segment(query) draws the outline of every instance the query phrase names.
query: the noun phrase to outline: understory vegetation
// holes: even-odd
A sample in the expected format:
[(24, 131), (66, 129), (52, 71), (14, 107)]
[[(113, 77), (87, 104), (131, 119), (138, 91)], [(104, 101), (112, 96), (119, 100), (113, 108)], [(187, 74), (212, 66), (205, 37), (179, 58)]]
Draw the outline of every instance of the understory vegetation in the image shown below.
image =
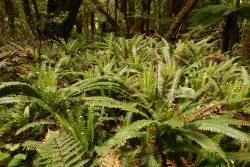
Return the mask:
[(250, 167), (250, 28), (249, 24), (250, 12), (250, 0), (79, 0), (1, 0), (0, 5), (0, 167), (160, 167)]
[(95, 40), (96, 42), (79, 39), (75, 39), (68, 42), (54, 43), (51, 49), (43, 48), (41, 56), (36, 58), (36, 49), (28, 47), (21, 47), (13, 44), (2, 48), (0, 97), (1, 111), (1, 125), (0, 132), (2, 148), (0, 154), (0, 164), (24, 163), (28, 166), (87, 166), (136, 166), (165, 166), (169, 165), (182, 166), (190, 165), (201, 166), (249, 166), (249, 117), (250, 109), (249, 96), (250, 80), (246, 68), (239, 63), (239, 58), (236, 54), (232, 56), (212, 51), (213, 44), (204, 39), (198, 42), (190, 41), (179, 41), (174, 47), (163, 39), (154, 38), (143, 36), (136, 36), (130, 39), (115, 36), (111, 34)]

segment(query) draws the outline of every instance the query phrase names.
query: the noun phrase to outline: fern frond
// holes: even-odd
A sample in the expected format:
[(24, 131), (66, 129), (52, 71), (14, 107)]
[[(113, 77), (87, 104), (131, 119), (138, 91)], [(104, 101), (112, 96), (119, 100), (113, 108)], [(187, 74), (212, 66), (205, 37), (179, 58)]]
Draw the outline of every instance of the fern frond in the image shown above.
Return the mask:
[(248, 142), (250, 138), (250, 136), (247, 134), (238, 130), (234, 129), (234, 128), (219, 124), (203, 123), (201, 125), (197, 127), (197, 129), (207, 131), (221, 133), (238, 140), (244, 142)]
[(49, 132), (46, 139), (45, 140), (42, 145), (37, 150), (39, 154), (39, 158), (34, 161), (34, 165), (37, 166), (56, 166), (73, 167), (77, 166), (82, 167), (86, 162), (83, 158), (83, 153), (81, 145), (77, 140), (70, 135), (63, 132), (62, 133), (56, 132)]
[(147, 120), (140, 120), (126, 126), (118, 131), (113, 137), (108, 140), (101, 146), (96, 147), (96, 150), (99, 155), (103, 156), (110, 152), (114, 147), (119, 147), (123, 146), (126, 142), (128, 140), (132, 138), (140, 137), (142, 133), (140, 131), (141, 129), (146, 127), (153, 123), (155, 121)]
[(23, 144), (22, 142), (22, 147), (24, 147), (24, 149), (31, 150), (36, 150), (41, 147), (43, 143), (39, 141), (30, 140), (26, 140)]
[(201, 24), (206, 25), (212, 25), (217, 23), (222, 20), (224, 15), (230, 14), (233, 10), (227, 6), (225, 5), (210, 5), (204, 8), (200, 8), (193, 11), (192, 21), (195, 21), (193, 22)]
[(18, 135), (24, 132), (30, 128), (33, 128), (37, 126), (50, 125), (55, 124), (55, 122), (51, 121), (41, 120), (37, 122), (34, 122), (27, 124), (21, 128), (16, 131), (16, 135)]
[(94, 132), (95, 126), (94, 122), (95, 120), (95, 115), (93, 107), (90, 105), (88, 111), (87, 127), (87, 134), (89, 142), (89, 143), (93, 143), (95, 131)]
[(5, 104), (20, 103), (26, 103), (31, 101), (27, 98), (29, 97), (18, 95), (20, 96), (11, 96), (1, 97), (0, 100), (0, 104)]
[(15, 122), (16, 121), (10, 121), (6, 123), (2, 125), (1, 124), (0, 131), (0, 138), (2, 136), (7, 132), (11, 131), (12, 129), (12, 127)]
[(230, 153), (226, 153), (228, 159), (234, 160), (245, 161), (250, 162), (250, 153), (248, 152), (234, 152), (236, 153), (232, 152), (228, 152)]
[(5, 83), (1, 83), (0, 88), (0, 97), (8, 95), (14, 94), (16, 95), (21, 94), (29, 96), (37, 97), (37, 98), (41, 97), (40, 93), (35, 89), (33, 87), (26, 83), (18, 82), (3, 82)]
[(218, 124), (227, 126), (231, 125), (244, 126), (250, 126), (250, 123), (248, 121), (240, 120), (229, 118), (211, 118), (213, 119), (209, 119), (199, 120), (189, 123), (189, 125), (199, 126), (203, 124), (203, 123), (205, 124), (209, 124), (213, 125), (214, 124)]
[(134, 104), (128, 103), (127, 103), (119, 101), (113, 99), (108, 97), (95, 96), (93, 97), (83, 97), (82, 99), (86, 101), (88, 105), (89, 104), (90, 104), (94, 106), (101, 107), (114, 108), (119, 109), (130, 112), (138, 114), (144, 116), (146, 118), (148, 118), (147, 114), (144, 113), (139, 110), (132, 105)]
[(169, 102), (173, 102), (176, 89), (178, 86), (181, 74), (181, 72), (179, 69), (176, 73), (172, 82), (172, 84), (168, 94), (168, 98)]
[(166, 151), (172, 153), (179, 153), (183, 152), (194, 153), (199, 153), (200, 149), (198, 148), (194, 145), (189, 145), (186, 143), (176, 143), (176, 144), (167, 148)]
[(174, 130), (181, 132), (179, 133), (184, 136), (185, 136), (190, 139), (194, 141), (207, 151), (212, 152), (218, 153), (218, 154), (221, 158), (226, 159), (226, 157), (224, 151), (220, 148), (218, 144), (214, 142), (208, 137), (202, 134), (195, 131), (189, 129), (179, 128)]
[(132, 91), (127, 87), (126, 87), (124, 83), (121, 81), (112, 77), (111, 77), (103, 76), (105, 77), (90, 78), (83, 80), (80, 81), (66, 88), (61, 90), (62, 95), (66, 98), (76, 96), (81, 94), (85, 92), (96, 90), (113, 90), (113, 91), (125, 96), (125, 97), (130, 95), (127, 93)]

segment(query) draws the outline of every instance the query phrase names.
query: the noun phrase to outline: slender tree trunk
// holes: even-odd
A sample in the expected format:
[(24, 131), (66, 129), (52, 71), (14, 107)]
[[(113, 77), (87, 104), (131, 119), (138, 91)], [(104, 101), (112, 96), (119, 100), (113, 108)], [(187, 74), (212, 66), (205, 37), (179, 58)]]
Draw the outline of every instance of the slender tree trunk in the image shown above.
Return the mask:
[[(222, 48), (222, 52), (224, 52), (231, 51), (233, 47), (235, 44), (240, 42), (240, 37), (239, 32), (240, 30), (238, 24), (238, 17), (236, 13), (234, 12), (230, 14), (229, 14), (226, 19), (224, 29), (223, 27), (222, 42), (223, 40)], [(237, 0), (235, 3), (236, 8), (239, 8), (240, 6), (240, 0)]]
[(93, 11), (91, 14), (91, 32), (93, 36), (95, 33), (95, 22), (94, 17), (95, 19), (95, 14)]
[(222, 40), (223, 38), (222, 51), (223, 52), (231, 51), (233, 47), (237, 42), (238, 44), (240, 40), (239, 33), (239, 29), (237, 21), (237, 15), (234, 13), (232, 13), (227, 16), (225, 25), (223, 29)]
[(173, 23), (172, 23), (168, 32), (166, 36), (166, 37), (168, 41), (175, 41), (177, 38), (177, 36), (182, 24), (185, 17), (192, 11), (196, 4), (197, 4), (198, 0), (192, 0), (188, 1), (182, 9), (177, 15), (174, 19)]
[(77, 18), (76, 23), (76, 32), (80, 34), (82, 33), (83, 25), (83, 15), (84, 14), (80, 13)]
[(150, 20), (149, 16), (150, 18), (151, 6), (151, 0), (147, 0), (147, 14), (146, 27), (146, 34), (149, 35), (149, 30), (150, 32), (149, 28), (150, 30)]
[(29, 0), (22, 0), (22, 5), (25, 15), (27, 22), (30, 28), (33, 33), (33, 34), (38, 35), (39, 33), (38, 34), (39, 30), (38, 32), (37, 27), (36, 25), (38, 24), (36, 19), (33, 17), (32, 12), (31, 5)]
[(242, 59), (243, 63), (247, 65), (248, 67), (248, 72), (250, 75), (250, 25), (248, 25), (248, 28), (247, 33), (245, 39), (243, 43), (242, 54)]
[[(115, 0), (115, 17), (114, 15), (115, 19), (116, 24), (118, 21), (117, 19), (118, 9), (118, 0)], [(115, 32), (117, 36), (118, 29), (117, 24), (115, 26)]]
[(10, 32), (13, 33), (14, 33), (15, 29), (15, 6), (13, 0), (4, 0), (5, 10), (5, 11), (8, 16), (8, 21), (10, 29)]

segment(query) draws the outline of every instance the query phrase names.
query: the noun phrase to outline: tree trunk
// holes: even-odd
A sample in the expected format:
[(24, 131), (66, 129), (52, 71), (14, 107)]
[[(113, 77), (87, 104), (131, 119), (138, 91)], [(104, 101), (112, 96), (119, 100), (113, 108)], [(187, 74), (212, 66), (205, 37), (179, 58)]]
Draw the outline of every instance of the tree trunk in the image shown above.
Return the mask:
[(247, 65), (248, 67), (248, 73), (250, 73), (250, 25), (248, 25), (248, 28), (247, 33), (245, 39), (243, 43), (242, 54), (242, 59), (243, 63)]
[(94, 17), (95, 19), (95, 14), (96, 13), (92, 12), (90, 18), (91, 16), (91, 32), (93, 36), (95, 33), (95, 22)]
[[(51, 16), (46, 24), (46, 28), (44, 31), (44, 35), (48, 38), (56, 38), (54, 39), (62, 38), (66, 40), (69, 36), (72, 29), (76, 21), (77, 15), (81, 4), (83, 0), (48, 0), (47, 7), (47, 13)], [(62, 18), (61, 22), (56, 22), (53, 20), (57, 17)], [(62, 15), (66, 15), (66, 17), (62, 17)]]
[(192, 0), (188, 1), (179, 13), (178, 13), (173, 22), (171, 25), (166, 37), (168, 41), (175, 41), (177, 38), (178, 33), (181, 27), (183, 21), (186, 16), (192, 11), (196, 4), (197, 4), (198, 0)]
[(38, 35), (39, 33), (38, 26), (36, 26), (38, 23), (36, 19), (35, 18), (34, 16), (33, 18), (32, 12), (31, 5), (29, 0), (22, 0), (22, 5), (25, 15), (27, 22), (30, 28), (33, 33), (33, 34)]
[(150, 32), (149, 28), (150, 30), (150, 21), (149, 16), (150, 18), (150, 14), (151, 10), (150, 12), (151, 8), (151, 0), (147, 0), (147, 13), (146, 26), (146, 34), (149, 35), (149, 30)]
[(168, 10), (167, 8), (167, 13), (170, 18), (173, 17), (175, 17), (181, 10), (185, 5), (187, 1), (188, 0), (168, 0), (167, 2), (167, 6)]
[(223, 41), (222, 48), (222, 52), (224, 52), (231, 51), (233, 47), (237, 42), (238, 44), (240, 40), (239, 33), (239, 29), (237, 21), (237, 15), (234, 13), (232, 13), (227, 16), (225, 25), (223, 29), (222, 39)]
[(13, 33), (14, 33), (15, 29), (15, 8), (13, 0), (5, 0), (4, 3), (5, 7), (5, 11), (8, 17), (8, 23), (10, 28), (10, 32)]
[[(115, 0), (115, 17), (114, 15), (116, 24), (118, 21), (117, 18), (118, 14), (117, 16), (118, 12), (118, 9), (119, 5), (118, 4), (118, 0)], [(115, 26), (115, 32), (117, 36), (118, 29), (117, 24)]]

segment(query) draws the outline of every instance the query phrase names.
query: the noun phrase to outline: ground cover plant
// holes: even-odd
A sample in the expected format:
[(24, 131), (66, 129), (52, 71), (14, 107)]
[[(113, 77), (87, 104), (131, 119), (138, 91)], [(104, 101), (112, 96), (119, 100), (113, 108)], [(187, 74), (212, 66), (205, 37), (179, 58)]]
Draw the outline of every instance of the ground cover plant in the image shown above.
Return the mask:
[(178, 167), (250, 167), (250, 109), (249, 44), (250, 38), (249, 19), (249, 0), (207, 0), (203, 1), (193, 0), (188, 1), (178, 0), (113, 0), (101, 1), (96, 0), (54, 1), (6, 0), (0, 3), (0, 162), (0, 166), (71, 167)]
[[(210, 48), (211, 46), (205, 39), (196, 44), (192, 41), (181, 41), (174, 47), (164, 40), (159, 40), (151, 37), (137, 36), (131, 39), (119, 38), (109, 35), (102, 40), (95, 43), (99, 49), (91, 50), (91, 48), (80, 51), (71, 48), (81, 48), (82, 43), (76, 40), (63, 44), (56, 44), (53, 48), (54, 53), (44, 52), (44, 58), (37, 64), (30, 64), (25, 73), (17, 77), (15, 81), (3, 81), (0, 87), (1, 119), (2, 125), (0, 131), (3, 146), (1, 163), (11, 165), (13, 161), (20, 164), (25, 163), (36, 166), (105, 166), (105, 164), (115, 163), (119, 166), (164, 166), (168, 164), (182, 166), (193, 163), (197, 166), (212, 165), (234, 166), (236, 164), (248, 165), (248, 146), (249, 136), (248, 132), (249, 94), (249, 77), (245, 68), (237, 63), (237, 57), (233, 58), (223, 54), (216, 53), (224, 59), (219, 62), (214, 61)], [(60, 56), (50, 56), (55, 54)], [(31, 161), (28, 157), (32, 157)]]

